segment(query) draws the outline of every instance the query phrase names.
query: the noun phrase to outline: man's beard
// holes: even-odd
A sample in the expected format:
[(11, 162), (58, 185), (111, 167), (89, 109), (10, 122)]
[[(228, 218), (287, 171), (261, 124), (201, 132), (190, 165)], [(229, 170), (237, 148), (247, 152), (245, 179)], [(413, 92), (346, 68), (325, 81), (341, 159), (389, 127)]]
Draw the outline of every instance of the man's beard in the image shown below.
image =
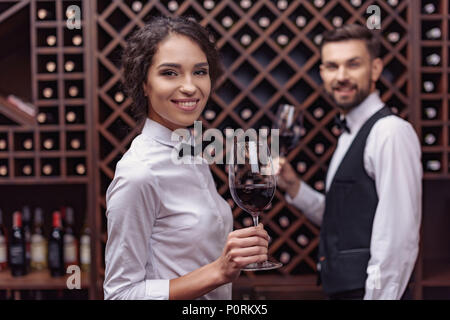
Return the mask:
[[(367, 98), (370, 93), (370, 87), (365, 88), (361, 88), (356, 84), (352, 84), (347, 81), (345, 82), (340, 82), (332, 86), (331, 91), (330, 93), (327, 89), (328, 94), (337, 106), (346, 113), (353, 109), (359, 105)], [(352, 86), (356, 91), (356, 93), (354, 97), (351, 101), (345, 102), (343, 103), (336, 100), (334, 94), (333, 94), (336, 88), (343, 87), (344, 86)]]

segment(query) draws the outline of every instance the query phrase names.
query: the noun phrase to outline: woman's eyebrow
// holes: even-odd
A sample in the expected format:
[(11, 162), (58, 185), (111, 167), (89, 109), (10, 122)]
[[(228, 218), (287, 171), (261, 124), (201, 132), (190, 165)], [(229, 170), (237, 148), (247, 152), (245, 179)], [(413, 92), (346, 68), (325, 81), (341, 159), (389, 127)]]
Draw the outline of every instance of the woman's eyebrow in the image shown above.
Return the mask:
[[(181, 69), (181, 65), (176, 63), (163, 63), (159, 65), (158, 68), (167, 67), (169, 67)], [(209, 66), (207, 62), (202, 62), (194, 65), (194, 67), (198, 68), (199, 67), (207, 67)]]

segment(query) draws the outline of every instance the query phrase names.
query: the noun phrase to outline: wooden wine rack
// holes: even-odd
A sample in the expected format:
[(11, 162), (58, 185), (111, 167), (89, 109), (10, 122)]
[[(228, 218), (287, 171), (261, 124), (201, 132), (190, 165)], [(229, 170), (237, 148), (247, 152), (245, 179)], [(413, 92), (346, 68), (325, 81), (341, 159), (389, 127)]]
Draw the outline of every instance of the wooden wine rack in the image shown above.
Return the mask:
[[(0, 5), (0, 29), (5, 15), (29, 6), (30, 16), (32, 103), (41, 110), (54, 110), (57, 115), (55, 124), (16, 124), (13, 120), (0, 127), (0, 139), (5, 138), (8, 143), (7, 151), (0, 151), (0, 165), (7, 164), (8, 175), (0, 178), (0, 184), (83, 184), (87, 192), (84, 196), (93, 233), (93, 263), (90, 278), (90, 298), (101, 298), (104, 272), (104, 251), (107, 238), (105, 192), (114, 175), (116, 164), (140, 129), (130, 113), (131, 98), (122, 99), (120, 55), (128, 36), (154, 15), (187, 15), (193, 17), (212, 32), (217, 41), (226, 73), (219, 79), (217, 88), (201, 118), (204, 128), (270, 128), (278, 105), (288, 103), (296, 106), (297, 112), (303, 111), (305, 134), (298, 145), (287, 157), (303, 179), (319, 191), (323, 191), (326, 171), (337, 141), (333, 119), (337, 111), (323, 89), (319, 73), (320, 57), (317, 42), (319, 34), (334, 27), (335, 17), (341, 17), (343, 23), (357, 23), (365, 25), (368, 17), (367, 8), (376, 4), (381, 11), (382, 56), (385, 68), (377, 87), (383, 100), (398, 114), (412, 123), (421, 139), (429, 129), (438, 136), (435, 145), (422, 147), (426, 181), (448, 180), (450, 151), (449, 74), (448, 15), (450, 11), (447, 1), (440, 0), (437, 13), (429, 15), (421, 14), (422, 6), (429, 1), (397, 1), (365, 0), (358, 6), (353, 5), (358, 1), (342, 0), (319, 1), (309, 0), (287, 1), (284, 8), (275, 0), (250, 1), (248, 9), (240, 0), (206, 1), (200, 0), (170, 1), (142, 1), (142, 9), (134, 11), (132, 7), (134, 0), (111, 1), (103, 0), (22, 0), (7, 8)], [(234, 298), (322, 298), (320, 288), (315, 285), (316, 259), (320, 229), (306, 219), (302, 212), (286, 203), (282, 192), (277, 191), (271, 207), (261, 218), (272, 239), (268, 252), (275, 260), (283, 260), (284, 267), (275, 271), (260, 273), (245, 273), (234, 284)], [(450, 288), (446, 257), (431, 272), (421, 253), (413, 281), (414, 298), (427, 298), (426, 287), (441, 283)], [(247, 227), (250, 217), (233, 203), (227, 184), (227, 175), (223, 165), (212, 165), (211, 169), (219, 193), (232, 205), (235, 228)], [(71, 37), (65, 25), (64, 9), (70, 4), (78, 4), (82, 9), (82, 46), (70, 46)], [(434, 41), (423, 40), (422, 35), (428, 23), (441, 25), (442, 39)], [(427, 67), (422, 64), (423, 56), (436, 49), (440, 52), (442, 59), (440, 66)], [(67, 149), (67, 139), (73, 131), (85, 138), (80, 152)], [(422, 82), (429, 75), (439, 78), (436, 94), (422, 93)], [(40, 5), (55, 11), (54, 20), (38, 21), (35, 14)], [(47, 135), (57, 136), (58, 150), (46, 151), (39, 147)], [(70, 73), (64, 72), (64, 64), (67, 57), (82, 62), (82, 69)], [(35, 147), (31, 152), (15, 149), (16, 141), (32, 137)], [(76, 99), (68, 99), (65, 94), (69, 84), (75, 82), (84, 94)], [(84, 176), (72, 176), (73, 159), (82, 160), (87, 168)], [(42, 165), (48, 158), (59, 171), (50, 177), (41, 174)], [(66, 124), (65, 116), (69, 107), (71, 111), (80, 111), (80, 124)], [(23, 161), (32, 163), (33, 173), (26, 178), (16, 174)], [(430, 100), (437, 109), (437, 117), (431, 120), (424, 118), (424, 108)], [(42, 99), (42, 88), (53, 84), (57, 94), (56, 99)], [(46, 59), (56, 59), (56, 71), (52, 73), (41, 72)], [(427, 171), (427, 163), (429, 159), (441, 161), (439, 170)], [(56, 46), (42, 47), (50, 32), (56, 35)], [(400, 36), (393, 42), (387, 40), (393, 32)], [(261, 17), (269, 18), (270, 24), (261, 26)], [(428, 226), (423, 232), (424, 239), (431, 236)], [(298, 16), (305, 16), (305, 25), (298, 24)], [(243, 110), (252, 112), (250, 117), (243, 116)], [(243, 38), (250, 35), (250, 41), (243, 44)], [(283, 36), (289, 40), (283, 44)]]

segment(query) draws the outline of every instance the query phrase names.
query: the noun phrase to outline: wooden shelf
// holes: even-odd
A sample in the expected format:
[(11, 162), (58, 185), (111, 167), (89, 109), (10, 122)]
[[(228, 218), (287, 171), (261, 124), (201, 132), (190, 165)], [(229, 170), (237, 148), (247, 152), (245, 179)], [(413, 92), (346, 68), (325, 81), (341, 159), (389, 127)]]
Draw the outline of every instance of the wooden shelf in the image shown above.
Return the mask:
[[(31, 290), (35, 289), (44, 290), (48, 290), (67, 289), (67, 280), (70, 274), (60, 277), (51, 277), (49, 271), (38, 271), (32, 272), (22, 277), (13, 277), (10, 272), (10, 270), (5, 270), (0, 272), (0, 290), (12, 289), (13, 290)], [(81, 289), (88, 289), (90, 281), (90, 274), (81, 272)]]

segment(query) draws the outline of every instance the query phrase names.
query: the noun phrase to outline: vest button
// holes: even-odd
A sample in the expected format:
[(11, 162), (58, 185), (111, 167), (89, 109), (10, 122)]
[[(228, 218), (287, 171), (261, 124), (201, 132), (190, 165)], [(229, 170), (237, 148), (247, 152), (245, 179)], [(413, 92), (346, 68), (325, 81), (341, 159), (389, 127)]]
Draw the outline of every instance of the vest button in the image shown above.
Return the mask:
[(325, 256), (321, 256), (319, 259), (319, 261), (322, 261), (320, 262), (325, 261), (326, 257), (325, 259)]

